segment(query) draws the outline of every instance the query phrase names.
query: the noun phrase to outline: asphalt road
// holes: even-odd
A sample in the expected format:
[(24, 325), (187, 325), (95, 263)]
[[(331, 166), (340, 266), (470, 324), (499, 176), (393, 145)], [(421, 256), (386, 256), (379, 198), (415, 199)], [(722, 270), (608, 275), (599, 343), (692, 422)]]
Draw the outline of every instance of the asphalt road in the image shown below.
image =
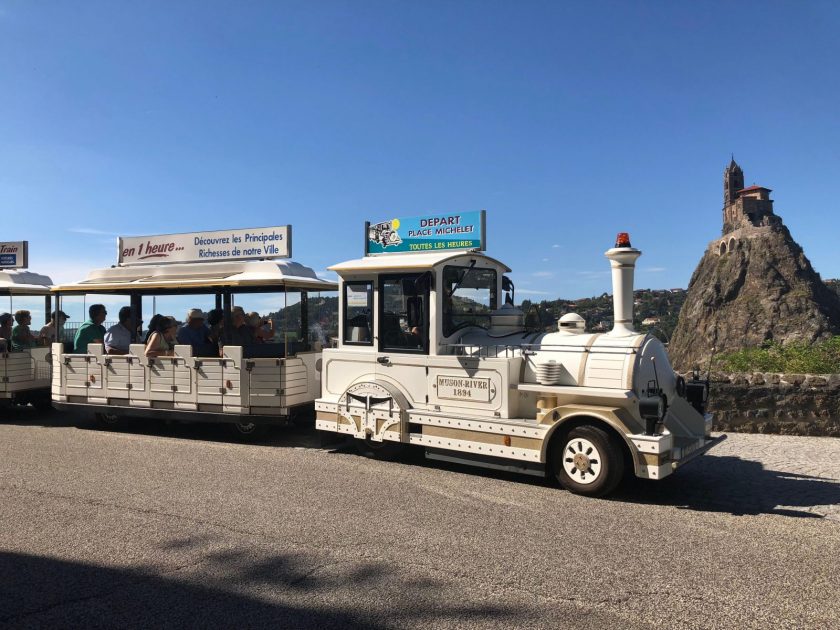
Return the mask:
[(609, 501), (577, 497), (533, 478), (479, 471), (407, 457), (400, 463), (370, 461), (345, 448), (322, 448), (314, 430), (282, 430), (266, 445), (244, 445), (228, 440), (222, 427), (144, 425), (119, 432), (91, 430), (82, 420), (25, 409), (5, 414), (0, 429), (0, 627), (253, 627), (402, 627), (785, 628), (840, 628), (840, 439), (733, 435), (715, 451), (661, 482), (634, 482)]

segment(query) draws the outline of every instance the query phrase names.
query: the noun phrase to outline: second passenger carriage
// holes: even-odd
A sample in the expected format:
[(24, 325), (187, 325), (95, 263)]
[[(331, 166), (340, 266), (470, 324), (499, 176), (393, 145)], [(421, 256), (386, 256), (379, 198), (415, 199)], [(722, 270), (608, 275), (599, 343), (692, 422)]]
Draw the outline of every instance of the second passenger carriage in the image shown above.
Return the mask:
[[(53, 344), (52, 400), (56, 408), (92, 411), (104, 423), (114, 422), (126, 415), (181, 420), (230, 422), (242, 435), (255, 434), (261, 425), (284, 422), (296, 412), (310, 409), (320, 392), (321, 346), (324, 340), (310, 341), (310, 307), (322, 292), (334, 292), (336, 284), (320, 279), (310, 267), (282, 258), (291, 256), (291, 226), (120, 239), (118, 266), (92, 271), (84, 281), (54, 287), (57, 305), (85, 295), (85, 304), (104, 302), (125, 304), (126, 352), (108, 353), (102, 338), (73, 351), (69, 343)], [(150, 352), (139, 333), (144, 315), (154, 310), (157, 299), (199, 318), (206, 317), (195, 305), (204, 301), (222, 318), (218, 325), (221, 343), (173, 343), (170, 350)], [(283, 309), (286, 330), (276, 331), (273, 341), (252, 344), (251, 335), (244, 335), (244, 306), (254, 309), (255, 301)], [(294, 313), (294, 328), (289, 327), (290, 313)]]

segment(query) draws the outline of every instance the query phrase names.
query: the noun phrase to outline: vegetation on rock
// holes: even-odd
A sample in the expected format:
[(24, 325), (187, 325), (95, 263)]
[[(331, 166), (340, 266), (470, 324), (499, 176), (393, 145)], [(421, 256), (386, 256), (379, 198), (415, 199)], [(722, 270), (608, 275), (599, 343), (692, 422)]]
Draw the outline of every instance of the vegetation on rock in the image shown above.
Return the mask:
[(716, 356), (714, 360), (714, 369), (718, 371), (742, 373), (767, 372), (793, 374), (840, 374), (840, 336), (836, 336), (828, 340), (811, 344), (800, 342), (790, 343), (783, 346), (777, 342), (768, 342), (758, 347), (750, 347)]

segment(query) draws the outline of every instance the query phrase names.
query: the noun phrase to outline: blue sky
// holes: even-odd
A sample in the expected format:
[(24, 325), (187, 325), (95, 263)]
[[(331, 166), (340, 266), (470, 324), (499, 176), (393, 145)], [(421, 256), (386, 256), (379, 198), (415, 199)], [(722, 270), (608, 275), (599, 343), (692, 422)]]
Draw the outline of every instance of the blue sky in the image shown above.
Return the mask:
[(629, 231), (641, 250), (636, 287), (685, 287), (706, 245), (720, 231), (722, 173), (733, 151), (747, 180), (773, 188), (776, 208), (823, 277), (840, 277), (836, 181), (840, 164), (840, 37), (840, 4), (833, 2), (247, 2), (35, 2), (0, 0), (0, 206), (4, 214), (3, 240), (29, 239), (31, 267), (60, 281), (80, 279), (89, 268), (114, 263), (116, 234), (151, 234), (292, 223), (295, 259), (318, 270), (361, 254), (363, 221), (448, 211), (487, 209), (489, 253), (511, 265), (520, 298), (583, 297), (611, 290), (604, 254), (618, 231)]

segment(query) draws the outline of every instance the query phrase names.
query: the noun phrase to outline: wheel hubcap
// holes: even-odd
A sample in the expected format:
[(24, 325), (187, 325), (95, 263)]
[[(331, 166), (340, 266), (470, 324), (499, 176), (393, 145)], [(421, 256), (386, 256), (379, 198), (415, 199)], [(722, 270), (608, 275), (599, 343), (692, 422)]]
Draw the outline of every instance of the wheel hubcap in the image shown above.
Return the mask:
[(252, 433), (256, 427), (255, 423), (236, 423), (235, 425), (239, 432), (246, 434)]
[(584, 484), (590, 484), (594, 482), (600, 477), (602, 469), (602, 458), (596, 446), (589, 440), (582, 438), (576, 438), (569, 441), (566, 445), (563, 456), (563, 467), (568, 476), (577, 483)]

